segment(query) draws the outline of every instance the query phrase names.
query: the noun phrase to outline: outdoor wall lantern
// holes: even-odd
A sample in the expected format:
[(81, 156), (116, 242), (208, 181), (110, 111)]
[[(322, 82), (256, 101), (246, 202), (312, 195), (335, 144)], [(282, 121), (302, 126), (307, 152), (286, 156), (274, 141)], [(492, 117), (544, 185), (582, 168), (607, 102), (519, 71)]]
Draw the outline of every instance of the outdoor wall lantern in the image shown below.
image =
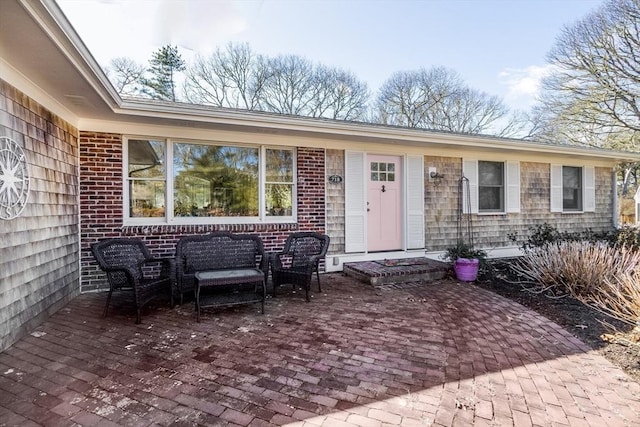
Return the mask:
[(444, 177), (444, 175), (440, 173), (438, 173), (436, 168), (434, 167), (429, 167), (428, 174), (430, 180), (433, 180), (435, 185), (438, 185)]

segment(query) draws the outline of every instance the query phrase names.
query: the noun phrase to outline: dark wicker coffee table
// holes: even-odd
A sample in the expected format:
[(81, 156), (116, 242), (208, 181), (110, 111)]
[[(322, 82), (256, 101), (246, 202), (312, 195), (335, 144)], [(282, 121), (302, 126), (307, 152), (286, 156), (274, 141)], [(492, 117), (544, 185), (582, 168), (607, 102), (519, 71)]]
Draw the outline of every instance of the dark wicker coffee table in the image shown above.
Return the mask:
[[(254, 269), (248, 268), (204, 271), (200, 271), (195, 274), (196, 284), (195, 294), (196, 316), (197, 323), (200, 321), (200, 308), (233, 305), (260, 302), (262, 315), (264, 312), (264, 303), (266, 296), (266, 292), (265, 273), (257, 268)], [(211, 290), (213, 292), (200, 295), (203, 289)]]

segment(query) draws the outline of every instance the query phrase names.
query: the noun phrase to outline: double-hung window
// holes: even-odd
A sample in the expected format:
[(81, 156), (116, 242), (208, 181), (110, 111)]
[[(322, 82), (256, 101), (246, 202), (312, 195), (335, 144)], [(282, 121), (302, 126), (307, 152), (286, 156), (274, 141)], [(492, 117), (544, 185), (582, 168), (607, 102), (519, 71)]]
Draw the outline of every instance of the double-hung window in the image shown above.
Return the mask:
[(478, 161), (478, 204), (479, 212), (498, 212), (500, 213), (505, 211), (505, 187), (504, 162), (484, 161)]
[(126, 144), (125, 167), (127, 178), (125, 205), (129, 223), (175, 223), (179, 224), (200, 223), (247, 223), (263, 221), (295, 220), (295, 151), (291, 148), (279, 148), (260, 146), (247, 146), (167, 140), (129, 139)]
[(564, 212), (568, 213), (589, 212), (595, 211), (595, 168), (590, 166), (581, 166), (551, 165), (550, 181), (551, 183), (551, 199), (550, 204), (552, 212)]
[(518, 161), (495, 161), (463, 159), (463, 174), (468, 180), (468, 189), (463, 185), (463, 207), (464, 212), (487, 214), (511, 213), (520, 212), (520, 166)]

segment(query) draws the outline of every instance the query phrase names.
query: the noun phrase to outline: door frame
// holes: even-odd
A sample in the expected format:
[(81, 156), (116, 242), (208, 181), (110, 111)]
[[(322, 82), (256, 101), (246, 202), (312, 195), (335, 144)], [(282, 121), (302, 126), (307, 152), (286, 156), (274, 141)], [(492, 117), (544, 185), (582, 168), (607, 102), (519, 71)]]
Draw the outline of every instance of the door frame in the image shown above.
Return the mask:
[(354, 253), (370, 253), (367, 249), (367, 221), (366, 202), (368, 165), (367, 160), (368, 155), (399, 156), (402, 163), (403, 176), (402, 183), (402, 203), (401, 207), (402, 219), (402, 246), (401, 251), (425, 250), (425, 221), (424, 188), (425, 184), (424, 171), (425, 154), (393, 153), (345, 150), (345, 184), (344, 188), (345, 206), (344, 214), (345, 230), (345, 254)]
[[(403, 155), (399, 154), (388, 154), (366, 153), (366, 178), (367, 226), (367, 252), (384, 252), (404, 250), (405, 246), (405, 202), (404, 159)], [(384, 234), (381, 229), (377, 230), (369, 220), (372, 219), (372, 208), (378, 208), (378, 214), (386, 213), (384, 204), (372, 204), (371, 196), (370, 192), (374, 182), (384, 187), (386, 181), (372, 181), (371, 176), (372, 172), (371, 167), (372, 162), (397, 164), (394, 174), (393, 186), (397, 188), (398, 196), (397, 202), (394, 208), (392, 215), (397, 217), (398, 223), (393, 230), (394, 234), (397, 234), (397, 240), (388, 243), (391, 247), (383, 248), (371, 247), (374, 245), (384, 246), (384, 240), (373, 236), (380, 236)], [(386, 171), (379, 171), (380, 174), (385, 173)]]

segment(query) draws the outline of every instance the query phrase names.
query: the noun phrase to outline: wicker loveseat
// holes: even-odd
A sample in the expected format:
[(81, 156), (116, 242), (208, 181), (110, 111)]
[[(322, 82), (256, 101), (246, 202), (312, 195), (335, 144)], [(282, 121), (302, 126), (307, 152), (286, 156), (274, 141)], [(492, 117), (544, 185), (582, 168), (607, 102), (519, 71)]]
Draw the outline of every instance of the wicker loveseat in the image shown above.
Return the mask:
[[(266, 294), (266, 283), (268, 272), (268, 259), (264, 251), (263, 245), (259, 236), (250, 234), (236, 234), (221, 231), (203, 235), (195, 235), (182, 237), (178, 240), (176, 248), (176, 260), (177, 290), (182, 305), (184, 293), (193, 292), (196, 299), (196, 305), (198, 316), (200, 303), (197, 292), (198, 278), (198, 273), (204, 273), (208, 284), (214, 286), (218, 292), (212, 298), (208, 298), (207, 306), (236, 304), (256, 301), (260, 301), (264, 313), (264, 301)], [(242, 290), (240, 286), (248, 283), (257, 285), (246, 292), (246, 286)], [(263, 275), (256, 280), (256, 271)]]

